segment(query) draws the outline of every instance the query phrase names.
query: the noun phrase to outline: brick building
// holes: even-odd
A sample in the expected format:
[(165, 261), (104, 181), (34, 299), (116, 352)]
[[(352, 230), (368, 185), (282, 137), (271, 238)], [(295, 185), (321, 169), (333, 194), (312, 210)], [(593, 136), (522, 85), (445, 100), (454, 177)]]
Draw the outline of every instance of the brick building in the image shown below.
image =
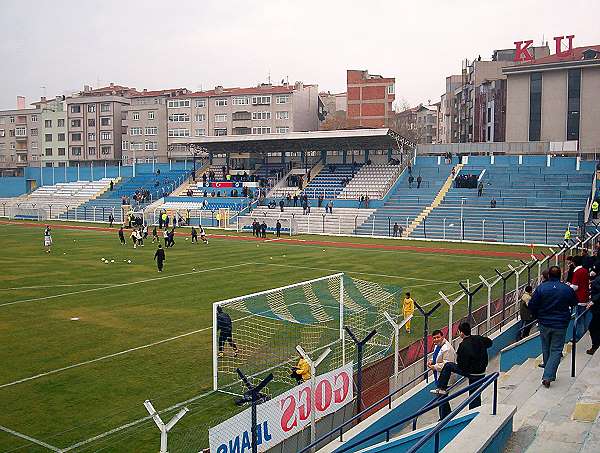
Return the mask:
[(384, 127), (389, 126), (393, 119), (394, 114), (392, 105), (395, 99), (395, 78), (385, 78), (380, 75), (371, 75), (365, 70), (347, 70), (347, 114), (349, 126), (354, 127)]

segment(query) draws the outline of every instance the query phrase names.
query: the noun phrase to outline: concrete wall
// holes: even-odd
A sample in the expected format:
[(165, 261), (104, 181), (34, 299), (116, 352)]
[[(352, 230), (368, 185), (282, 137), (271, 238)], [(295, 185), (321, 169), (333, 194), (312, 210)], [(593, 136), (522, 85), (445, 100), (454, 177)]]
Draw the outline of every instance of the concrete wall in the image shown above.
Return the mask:
[(567, 97), (567, 71), (549, 71), (542, 74), (542, 93), (541, 132), (540, 139), (546, 141), (566, 141)]
[(507, 84), (506, 127), (506, 142), (525, 142), (529, 140), (528, 132), (529, 130), (529, 74), (516, 74), (508, 77)]

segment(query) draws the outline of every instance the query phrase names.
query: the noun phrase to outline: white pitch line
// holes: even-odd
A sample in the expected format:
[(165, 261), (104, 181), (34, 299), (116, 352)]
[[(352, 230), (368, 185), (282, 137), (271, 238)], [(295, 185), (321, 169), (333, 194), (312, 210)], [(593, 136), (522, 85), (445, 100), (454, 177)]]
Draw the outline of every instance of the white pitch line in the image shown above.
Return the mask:
[(0, 425), (0, 430), (15, 436), (36, 444), (40, 446), (44, 447), (49, 450), (60, 453), (65, 451), (58, 448), (39, 440), (21, 433), (13, 430), (4, 426)]
[(0, 305), (2, 307), (18, 304), (29, 302), (53, 299), (66, 296), (98, 291), (120, 287), (130, 286), (150, 282), (166, 279), (202, 273), (227, 269), (255, 264), (256, 263), (241, 263), (232, 265), (215, 268), (205, 269), (198, 271), (194, 271), (178, 274), (164, 276), (130, 282), (110, 285), (98, 288), (93, 288), (84, 290), (76, 291), (54, 295), (35, 298), (19, 300), (5, 303)]
[(82, 366), (119, 356), (132, 352), (152, 347), (164, 343), (189, 336), (207, 330), (212, 329), (212, 325), (204, 328), (199, 329), (172, 337), (166, 339), (160, 340), (144, 345), (121, 351), (111, 354), (81, 362), (38, 374), (30, 377), (24, 378), (8, 383), (0, 385), (0, 389), (12, 386), (39, 378)]
[(43, 289), (61, 287), (66, 287), (89, 286), (106, 286), (106, 283), (81, 283), (77, 284), (61, 284), (55, 285), (33, 286), (14, 287), (8, 288), (0, 288), (0, 291), (16, 290), (35, 289)]

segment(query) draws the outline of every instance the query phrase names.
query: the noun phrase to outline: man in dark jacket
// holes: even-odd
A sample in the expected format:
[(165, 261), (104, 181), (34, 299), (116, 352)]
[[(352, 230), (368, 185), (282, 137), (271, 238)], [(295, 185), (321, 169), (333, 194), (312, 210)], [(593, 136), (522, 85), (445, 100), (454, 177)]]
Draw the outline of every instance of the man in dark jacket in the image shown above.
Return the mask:
[(577, 297), (573, 289), (560, 281), (561, 271), (559, 267), (553, 265), (549, 270), (549, 279), (537, 287), (528, 306), (532, 314), (538, 321), (542, 346), (544, 369), (542, 384), (545, 388), (550, 388), (550, 383), (556, 379), (556, 374), (560, 361), (565, 341), (566, 333), (571, 317), (572, 308), (577, 305)]
[(160, 244), (159, 244), (154, 256), (154, 260), (156, 260), (158, 269), (158, 272), (162, 272), (163, 268), (163, 264), (166, 258), (165, 259), (165, 254), (164, 250)]
[(591, 301), (593, 305), (590, 310), (592, 314), (592, 319), (588, 328), (592, 342), (592, 345), (590, 349), (586, 351), (588, 355), (593, 355), (600, 346), (600, 276), (596, 276), (592, 281), (591, 286)]
[[(441, 396), (447, 394), (448, 383), (452, 373), (467, 377), (470, 385), (475, 383), (484, 377), (488, 362), (488, 356), (487, 351), (492, 345), (492, 340), (486, 337), (475, 335), (471, 335), (471, 327), (469, 323), (464, 322), (459, 325), (459, 333), (462, 341), (457, 350), (457, 363), (449, 362), (445, 364), (437, 380), (437, 388), (431, 391)], [(472, 409), (481, 405), (480, 395), (470, 403), (469, 408)], [(471, 394), (477, 390), (475, 387), (468, 392)]]
[(232, 321), (229, 315), (223, 311), (222, 306), (217, 306), (217, 328), (220, 332), (218, 342), (218, 351), (219, 356), (223, 356), (223, 351), (226, 340), (233, 349), (236, 355), (238, 350), (237, 346), (232, 338)]

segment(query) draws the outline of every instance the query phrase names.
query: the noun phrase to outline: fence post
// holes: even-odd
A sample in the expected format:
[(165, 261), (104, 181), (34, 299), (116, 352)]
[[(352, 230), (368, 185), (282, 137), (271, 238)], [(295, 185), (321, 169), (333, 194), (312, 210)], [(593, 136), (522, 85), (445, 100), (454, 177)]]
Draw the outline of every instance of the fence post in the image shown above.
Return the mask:
[(49, 204), (49, 218), (52, 219), (52, 204)]
[(446, 237), (446, 218), (444, 218), (443, 221), (443, 238), (445, 241)]
[(357, 220), (358, 216), (355, 216), (354, 221), (354, 229), (356, 233), (357, 225)]
[(545, 242), (546, 244), (550, 243), (548, 241), (548, 223), (549, 222), (545, 221)]
[(482, 276), (480, 274), (479, 277), (482, 282), (487, 288), (487, 311), (486, 326), (486, 330), (489, 334), (491, 327), (491, 312), (492, 292), (492, 288), (500, 281), (500, 277), (498, 277), (492, 281), (492, 284)]
[(482, 241), (485, 241), (485, 219), (482, 219)]
[(362, 409), (362, 373), (363, 351), (364, 346), (377, 332), (376, 330), (372, 330), (363, 340), (359, 340), (354, 334), (348, 326), (344, 326), (344, 328), (351, 338), (355, 343), (357, 352), (357, 413), (360, 413)]
[(65, 205), (66, 209), (66, 218), (68, 221), (69, 217), (69, 205)]
[(341, 234), (341, 217), (338, 217), (338, 234), (342, 235)]
[(524, 243), (528, 242), (526, 240), (526, 222), (527, 221), (523, 220), (523, 241)]
[(169, 422), (165, 424), (158, 413), (154, 408), (152, 404), (148, 399), (143, 404), (150, 415), (159, 429), (161, 434), (160, 449), (160, 453), (168, 453), (168, 433), (173, 427), (189, 410), (186, 406), (178, 412)]
[(502, 221), (502, 242), (506, 242), (505, 239), (505, 224), (503, 219)]
[[(428, 345), (427, 341), (429, 334), (428, 329), (428, 325), (429, 317), (441, 306), (441, 302), (438, 302), (430, 311), (426, 312), (424, 310), (416, 301), (415, 304), (416, 307), (424, 317), (423, 338), (423, 351), (424, 349), (423, 367), (424, 373), (427, 369), (427, 365)], [(428, 374), (424, 374), (424, 380), (427, 381), (428, 379)]]
[(391, 325), (394, 331), (394, 375), (395, 389), (399, 388), (398, 387), (399, 359), (399, 332), (402, 327), (407, 323), (411, 321), (413, 315), (410, 315), (406, 318), (399, 324), (395, 322), (391, 316), (384, 310), (384, 315), (388, 321)]
[(467, 280), (467, 287), (464, 286), (462, 282), (459, 282), (459, 285), (462, 289), (464, 293), (467, 297), (468, 307), (468, 320), (471, 325), (474, 325), (474, 319), (472, 313), (472, 308), (473, 296), (483, 287), (483, 283), (479, 284), (474, 290), (471, 290)]
[(258, 440), (257, 417), (257, 410), (258, 402), (260, 399), (261, 391), (273, 378), (273, 374), (271, 373), (256, 386), (253, 386), (239, 368), (236, 368), (236, 371), (239, 376), (248, 389), (251, 397), (251, 445), (253, 453), (258, 453)]
[(448, 318), (448, 340), (452, 345), (453, 334), (452, 330), (453, 320), (453, 309), (454, 305), (460, 301), (464, 297), (465, 293), (461, 293), (455, 300), (451, 300), (441, 291), (437, 292), (448, 305), (449, 309)]
[[(325, 233), (325, 214), (322, 214), (322, 233)], [(310, 222), (310, 217), (309, 220)]]
[(391, 219), (388, 215), (388, 236), (391, 236)]
[(427, 239), (426, 228), (426, 218), (423, 218), (423, 228), (424, 238)]
[(501, 328), (503, 327), (505, 322), (506, 300), (506, 284), (508, 279), (513, 275), (514, 271), (515, 270), (512, 270), (505, 276), (499, 271), (496, 268), (495, 271), (502, 280), (503, 281), (503, 285), (502, 306), (502, 313)]
[(372, 236), (374, 236), (375, 222), (375, 215), (373, 216), (372, 227)]

